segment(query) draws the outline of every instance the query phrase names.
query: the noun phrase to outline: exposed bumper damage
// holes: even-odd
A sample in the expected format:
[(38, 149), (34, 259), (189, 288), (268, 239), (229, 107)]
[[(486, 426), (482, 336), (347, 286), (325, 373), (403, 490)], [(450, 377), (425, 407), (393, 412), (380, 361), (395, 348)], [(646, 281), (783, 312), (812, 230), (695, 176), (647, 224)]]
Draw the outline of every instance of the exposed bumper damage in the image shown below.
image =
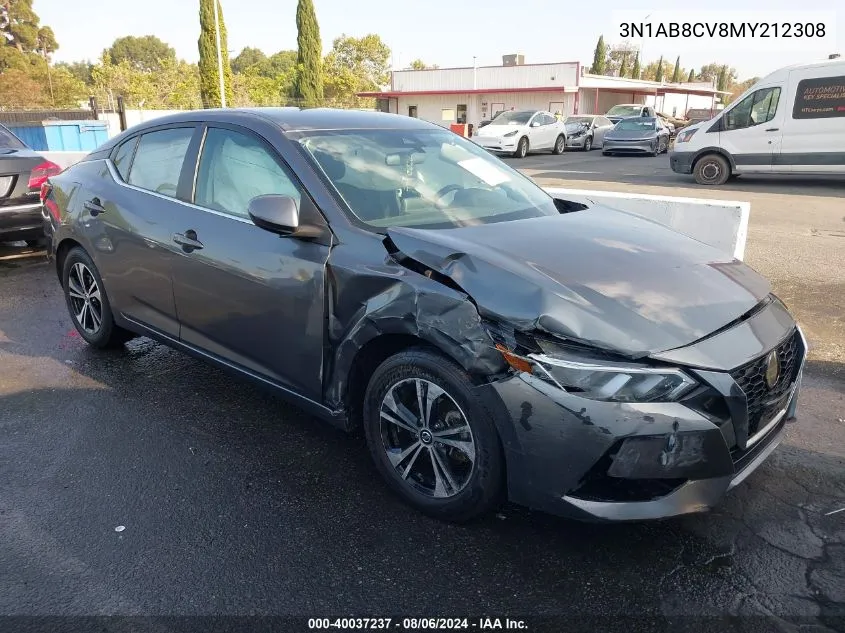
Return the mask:
[[(717, 313), (693, 314), (698, 304), (688, 297), (678, 297), (691, 311), (674, 313), (672, 323), (646, 319), (647, 309), (627, 306), (628, 297), (600, 295), (589, 281), (579, 284), (537, 283), (535, 278), (550, 278), (540, 243), (534, 251), (526, 250), (526, 270), (513, 271), (508, 261), (496, 261), (496, 246), (471, 254), (465, 243), (450, 243), (452, 231), (440, 231), (435, 244), (411, 229), (390, 230), (384, 244), (388, 253), (380, 264), (364, 271), (344, 267), (342, 248), (334, 250), (329, 269), (329, 344), (335, 352), (327, 383), (328, 402), (342, 409), (349, 386), (346, 380), (358, 354), (369, 342), (385, 334), (407, 334), (423, 340), (443, 351), (479, 379), (477, 389), (500, 433), (506, 458), (508, 495), (513, 502), (552, 513), (590, 520), (639, 520), (660, 518), (705, 510), (716, 504), (726, 491), (750, 474), (781, 441), (786, 420), (793, 418), (806, 345), (801, 335), (800, 360), (791, 370), (789, 389), (779, 402), (778, 418), (751, 421), (746, 397), (730, 370), (800, 334), (782, 303), (768, 296), (765, 282), (736, 262), (711, 262), (698, 278), (705, 290), (714, 271), (736, 283), (720, 289)], [(678, 402), (621, 403), (588, 399), (511, 368), (495, 345), (513, 350), (537, 334), (613, 352), (631, 359), (653, 357), (683, 367), (700, 385)], [(614, 258), (617, 245), (627, 246), (606, 227)], [(575, 276), (583, 280), (601, 274), (594, 269)], [(672, 282), (663, 290), (671, 300)], [(698, 297), (704, 310), (710, 299)], [(706, 317), (715, 320), (710, 326), (700, 321)], [(565, 260), (567, 243), (559, 245)], [(709, 248), (702, 256), (713, 257)]]

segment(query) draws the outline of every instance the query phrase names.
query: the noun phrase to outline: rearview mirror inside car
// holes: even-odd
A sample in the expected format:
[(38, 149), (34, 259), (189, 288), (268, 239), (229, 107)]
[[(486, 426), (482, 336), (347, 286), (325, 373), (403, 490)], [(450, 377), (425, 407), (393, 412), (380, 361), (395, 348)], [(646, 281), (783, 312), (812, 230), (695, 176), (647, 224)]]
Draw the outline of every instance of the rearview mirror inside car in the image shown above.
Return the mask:
[(395, 153), (386, 155), (385, 160), (386, 165), (391, 166), (401, 166), (406, 161), (415, 164), (419, 164), (424, 163), (427, 155), (423, 152), (411, 152), (410, 154), (406, 153)]
[(287, 235), (295, 232), (299, 226), (299, 211), (297, 201), (289, 196), (272, 194), (254, 197), (248, 205), (248, 213), (254, 224), (263, 229), (280, 234)]

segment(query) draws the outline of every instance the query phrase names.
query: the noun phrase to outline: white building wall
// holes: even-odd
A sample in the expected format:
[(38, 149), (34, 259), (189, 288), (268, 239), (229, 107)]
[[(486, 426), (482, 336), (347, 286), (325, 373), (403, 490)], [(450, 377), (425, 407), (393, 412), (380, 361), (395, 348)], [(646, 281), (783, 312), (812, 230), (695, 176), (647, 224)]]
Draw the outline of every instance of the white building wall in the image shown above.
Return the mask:
[[(457, 122), (457, 105), (467, 105), (467, 122), (476, 125), (482, 120), (489, 119), (500, 110), (523, 110), (534, 109), (555, 111), (560, 110), (565, 117), (574, 113), (575, 101), (575, 94), (551, 91), (535, 92), (488, 93), (474, 94), (418, 95), (402, 96), (398, 98), (398, 113), (408, 115), (410, 106), (416, 106), (418, 118), (446, 127)], [(443, 110), (449, 110), (452, 117), (447, 120), (443, 120)]]
[(599, 89), (598, 94), (598, 106), (596, 109), (596, 89), (591, 89), (581, 88), (580, 93), (579, 114), (605, 114), (609, 109), (618, 104), (635, 103), (643, 104), (647, 98), (643, 95), (633, 95), (629, 93), (604, 91)]
[(449, 91), (453, 90), (537, 88), (542, 87), (575, 87), (578, 79), (578, 65), (574, 63), (547, 64), (469, 68), (394, 71), (392, 75), (392, 91)]
[[(672, 93), (667, 94), (655, 97), (649, 97), (647, 103), (654, 106), (656, 110), (662, 113), (673, 116), (684, 116), (687, 110), (692, 109), (709, 109), (713, 107), (714, 102), (712, 97), (703, 95), (691, 95)], [(719, 101), (717, 96), (716, 104), (718, 105)]]

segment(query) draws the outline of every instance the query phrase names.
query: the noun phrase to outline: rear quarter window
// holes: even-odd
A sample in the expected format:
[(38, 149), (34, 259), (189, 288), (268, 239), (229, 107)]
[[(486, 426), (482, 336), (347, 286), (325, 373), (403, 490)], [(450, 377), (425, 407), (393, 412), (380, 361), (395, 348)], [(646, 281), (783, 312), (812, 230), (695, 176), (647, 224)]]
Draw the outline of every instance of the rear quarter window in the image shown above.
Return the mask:
[(792, 119), (811, 119), (845, 117), (845, 76), (805, 79), (800, 81), (797, 86)]
[(128, 179), (130, 167), (138, 141), (138, 137), (134, 137), (120, 144), (112, 160), (119, 174), (124, 181)]

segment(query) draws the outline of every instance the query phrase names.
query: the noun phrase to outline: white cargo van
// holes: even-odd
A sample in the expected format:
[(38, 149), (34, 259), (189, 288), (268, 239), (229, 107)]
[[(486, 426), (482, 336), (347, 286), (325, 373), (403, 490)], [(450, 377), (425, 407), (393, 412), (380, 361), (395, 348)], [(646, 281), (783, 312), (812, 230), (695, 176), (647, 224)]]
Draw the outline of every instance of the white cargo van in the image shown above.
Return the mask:
[(684, 174), (693, 173), (698, 184), (720, 185), (733, 176), (745, 174), (845, 174), (845, 60), (837, 59), (823, 62), (793, 66), (781, 69), (762, 79), (714, 118), (679, 131), (669, 162), (673, 171)]

